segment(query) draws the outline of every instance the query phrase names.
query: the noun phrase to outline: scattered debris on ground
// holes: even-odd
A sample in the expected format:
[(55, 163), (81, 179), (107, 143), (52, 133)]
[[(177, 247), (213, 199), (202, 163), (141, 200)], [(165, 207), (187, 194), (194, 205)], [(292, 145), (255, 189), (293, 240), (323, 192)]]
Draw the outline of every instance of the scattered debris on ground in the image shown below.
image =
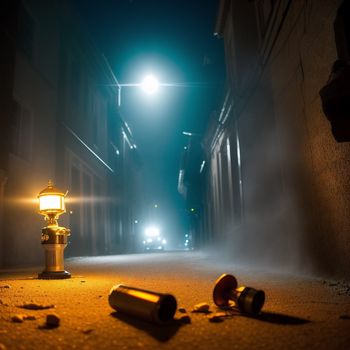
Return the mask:
[(60, 323), (60, 318), (57, 314), (53, 313), (54, 314), (48, 314), (46, 317), (46, 326), (50, 328), (54, 328), (59, 327)]
[(22, 323), (24, 320), (24, 315), (18, 314), (13, 316), (12, 315), (12, 319), (11, 317), (12, 322), (18, 323)]
[(334, 287), (339, 295), (343, 295), (350, 296), (350, 284), (345, 281), (346, 280), (340, 281), (336, 281), (338, 282), (332, 281), (328, 281), (324, 280), (323, 279), (322, 284), (327, 285), (330, 287)]
[(210, 307), (208, 303), (202, 302), (203, 303), (196, 304), (193, 309), (192, 312), (197, 313), (209, 313), (210, 311), (209, 312)]
[(93, 332), (95, 330), (92, 328), (86, 328), (80, 331), (84, 334), (89, 334)]
[(209, 321), (210, 322), (215, 323), (219, 323), (224, 321), (223, 318), (216, 315), (212, 315), (208, 317)]
[(178, 318), (178, 322), (180, 322), (182, 324), (189, 324), (191, 323), (191, 319), (189, 315), (182, 315)]
[(17, 314), (15, 315), (11, 318), (12, 322), (19, 323), (21, 323), (26, 320), (36, 320), (37, 318), (36, 316), (32, 315), (21, 314)]
[(223, 312), (218, 312), (214, 313), (215, 314), (209, 316), (208, 318), (210, 322), (217, 323), (224, 321), (224, 319), (228, 317), (227, 313)]
[(27, 320), (35, 320), (38, 318), (36, 316), (32, 315), (26, 315), (24, 319)]
[(26, 303), (24, 304), (17, 307), (19, 307), (25, 309), (35, 310), (39, 310), (55, 308), (55, 305), (51, 304), (48, 305), (36, 303)]

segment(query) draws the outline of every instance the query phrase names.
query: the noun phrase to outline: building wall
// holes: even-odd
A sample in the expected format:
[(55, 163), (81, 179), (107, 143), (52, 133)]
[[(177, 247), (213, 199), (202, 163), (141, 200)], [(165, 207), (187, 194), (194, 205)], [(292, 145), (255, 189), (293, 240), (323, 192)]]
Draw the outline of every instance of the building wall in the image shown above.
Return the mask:
[(65, 251), (67, 256), (107, 254), (134, 250), (128, 238), (132, 233), (132, 225), (133, 197), (126, 204), (123, 198), (129, 188), (135, 188), (131, 175), (139, 170), (134, 166), (136, 150), (130, 147), (134, 142), (119, 113), (116, 103), (118, 83), (106, 60), (86, 35), (83, 24), (79, 22), (68, 1), (25, 0), (20, 2), (16, 11), (18, 32), (14, 39), (13, 74), (7, 100), (10, 106), (10, 122), (6, 129), (10, 145), (5, 157), (3, 178), (7, 180), (4, 190), (3, 224), (1, 234), (1, 251), (3, 256), (0, 265), (13, 265), (43, 263), (43, 250), (40, 243), (41, 228), (46, 224), (38, 213), (37, 195), (51, 178), (58, 188), (69, 191), (66, 206), (67, 212), (59, 218), (59, 224), (71, 228), (70, 243)]
[[(214, 193), (214, 206), (208, 209), (216, 218), (213, 229), (217, 237), (223, 236), (229, 254), (254, 262), (264, 263), (278, 267), (285, 266), (332, 275), (350, 276), (350, 256), (348, 250), (350, 243), (350, 142), (337, 143), (332, 134), (330, 125), (322, 110), (319, 91), (327, 82), (333, 63), (337, 58), (333, 25), (341, 1), (278, 1), (260, 0), (255, 2), (241, 1), (221, 1), (216, 32), (224, 39), (228, 77), (228, 101), (216, 121), (217, 125), (216, 133), (207, 135), (207, 145), (212, 162), (208, 179), (208, 185)], [(228, 154), (224, 152), (229, 139), (231, 160), (231, 173), (227, 173)]]
[(0, 265), (3, 260), (4, 226), (3, 227), (4, 215), (4, 193), (7, 180), (8, 166), (8, 159), (10, 148), (10, 136), (8, 132), (11, 125), (11, 117), (14, 71), (16, 47), (15, 40), (17, 29), (17, 22), (19, 1), (13, 1), (8, 0), (1, 2), (0, 9), (1, 14), (0, 29), (1, 54), (0, 57), (0, 75), (1, 79), (0, 90), (0, 173)]
[[(7, 183), (5, 189), (4, 228), (4, 239), (3, 244), (5, 264), (35, 262), (37, 256), (41, 255), (41, 247), (36, 244), (40, 235), (40, 229), (41, 219), (38, 220), (35, 199), (40, 187), (44, 188), (49, 178), (54, 178), (55, 170), (54, 164), (55, 144), (55, 122), (56, 90), (54, 72), (50, 77), (40, 63), (40, 59), (47, 44), (49, 49), (57, 50), (57, 28), (51, 27), (46, 27), (47, 39), (39, 40), (41, 14), (36, 2), (30, 8), (27, 4), (21, 3), (18, 9), (18, 14), (15, 63), (11, 107), (11, 124), (7, 131), (10, 136), (10, 147), (8, 157)], [(53, 60), (51, 70), (56, 66), (57, 61)], [(32, 36), (26, 35), (30, 31)]]

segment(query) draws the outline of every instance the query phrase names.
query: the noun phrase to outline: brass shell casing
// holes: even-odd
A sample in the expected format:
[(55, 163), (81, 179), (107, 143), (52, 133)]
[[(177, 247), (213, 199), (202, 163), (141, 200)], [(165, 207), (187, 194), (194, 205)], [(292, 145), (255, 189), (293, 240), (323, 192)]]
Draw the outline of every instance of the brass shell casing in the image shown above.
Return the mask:
[(160, 324), (168, 322), (172, 320), (177, 308), (177, 303), (175, 297), (170, 294), (163, 294), (137, 288), (129, 287), (121, 284), (119, 285), (113, 286), (109, 294), (108, 300), (111, 307), (119, 312), (123, 313), (152, 322)]

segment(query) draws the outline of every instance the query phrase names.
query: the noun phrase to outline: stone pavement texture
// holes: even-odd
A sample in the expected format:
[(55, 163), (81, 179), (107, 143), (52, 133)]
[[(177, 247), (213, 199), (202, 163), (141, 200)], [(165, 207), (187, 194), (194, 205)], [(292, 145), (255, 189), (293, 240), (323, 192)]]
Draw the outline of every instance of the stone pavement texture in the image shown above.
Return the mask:
[[(66, 264), (73, 277), (67, 280), (37, 280), (36, 275), (40, 268), (31, 268), (1, 271), (0, 284), (0, 349), (190, 349), (350, 349), (350, 287), (345, 281), (331, 281), (318, 278), (249, 268), (229, 263), (221, 263), (206, 254), (198, 252), (171, 252), (151, 254), (127, 255), (69, 259)], [(110, 308), (107, 297), (112, 286), (119, 283), (159, 292), (169, 292), (177, 298), (178, 306), (186, 309), (192, 321), (188, 324), (175, 321), (165, 326), (160, 326), (120, 314)], [(212, 312), (218, 311), (212, 300), (212, 291), (215, 280), (223, 273), (230, 273), (236, 276), (240, 285), (245, 285), (264, 290), (266, 294), (266, 301), (261, 314), (255, 318), (236, 313), (219, 323), (210, 322), (207, 314), (190, 313), (195, 303), (208, 302)], [(56, 313), (60, 319), (60, 327), (48, 328), (44, 326), (47, 314)], [(19, 308), (26, 303), (36, 303), (42, 305), (56, 305), (52, 309), (30, 310)], [(26, 315), (23, 322), (13, 322), (14, 315)], [(175, 319), (181, 317), (182, 313), (176, 312)]]

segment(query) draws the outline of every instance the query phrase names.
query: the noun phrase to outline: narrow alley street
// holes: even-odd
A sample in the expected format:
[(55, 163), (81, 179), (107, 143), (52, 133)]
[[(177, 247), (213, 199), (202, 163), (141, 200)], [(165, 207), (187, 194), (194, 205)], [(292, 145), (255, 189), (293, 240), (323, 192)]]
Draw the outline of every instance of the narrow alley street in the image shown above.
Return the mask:
[[(350, 341), (350, 288), (345, 282), (279, 273), (270, 271), (254, 270), (228, 263), (221, 263), (205, 253), (195, 252), (169, 252), (154, 254), (125, 255), (67, 259), (66, 267), (72, 274), (72, 278), (65, 280), (37, 280), (37, 273), (41, 271), (42, 267), (0, 271), (0, 349), (163, 349), (347, 349)], [(190, 323), (175, 321), (185, 314), (176, 311), (174, 322), (168, 325), (160, 326), (117, 313), (108, 305), (108, 293), (112, 286), (120, 283), (148, 290), (173, 294), (177, 300), (178, 308), (185, 308), (191, 320)], [(266, 300), (259, 317), (250, 317), (237, 313), (224, 318), (219, 322), (210, 322), (211, 314), (192, 313), (193, 305), (203, 302), (209, 303), (212, 314), (218, 311), (212, 299), (212, 292), (215, 281), (223, 272), (237, 276), (238, 284), (265, 290)], [(60, 327), (50, 328), (44, 327), (46, 316), (54, 312), (60, 319)], [(29, 310), (19, 307), (27, 303), (32, 303), (55, 308), (39, 310)], [(13, 316), (24, 315), (24, 322), (15, 322)]]

